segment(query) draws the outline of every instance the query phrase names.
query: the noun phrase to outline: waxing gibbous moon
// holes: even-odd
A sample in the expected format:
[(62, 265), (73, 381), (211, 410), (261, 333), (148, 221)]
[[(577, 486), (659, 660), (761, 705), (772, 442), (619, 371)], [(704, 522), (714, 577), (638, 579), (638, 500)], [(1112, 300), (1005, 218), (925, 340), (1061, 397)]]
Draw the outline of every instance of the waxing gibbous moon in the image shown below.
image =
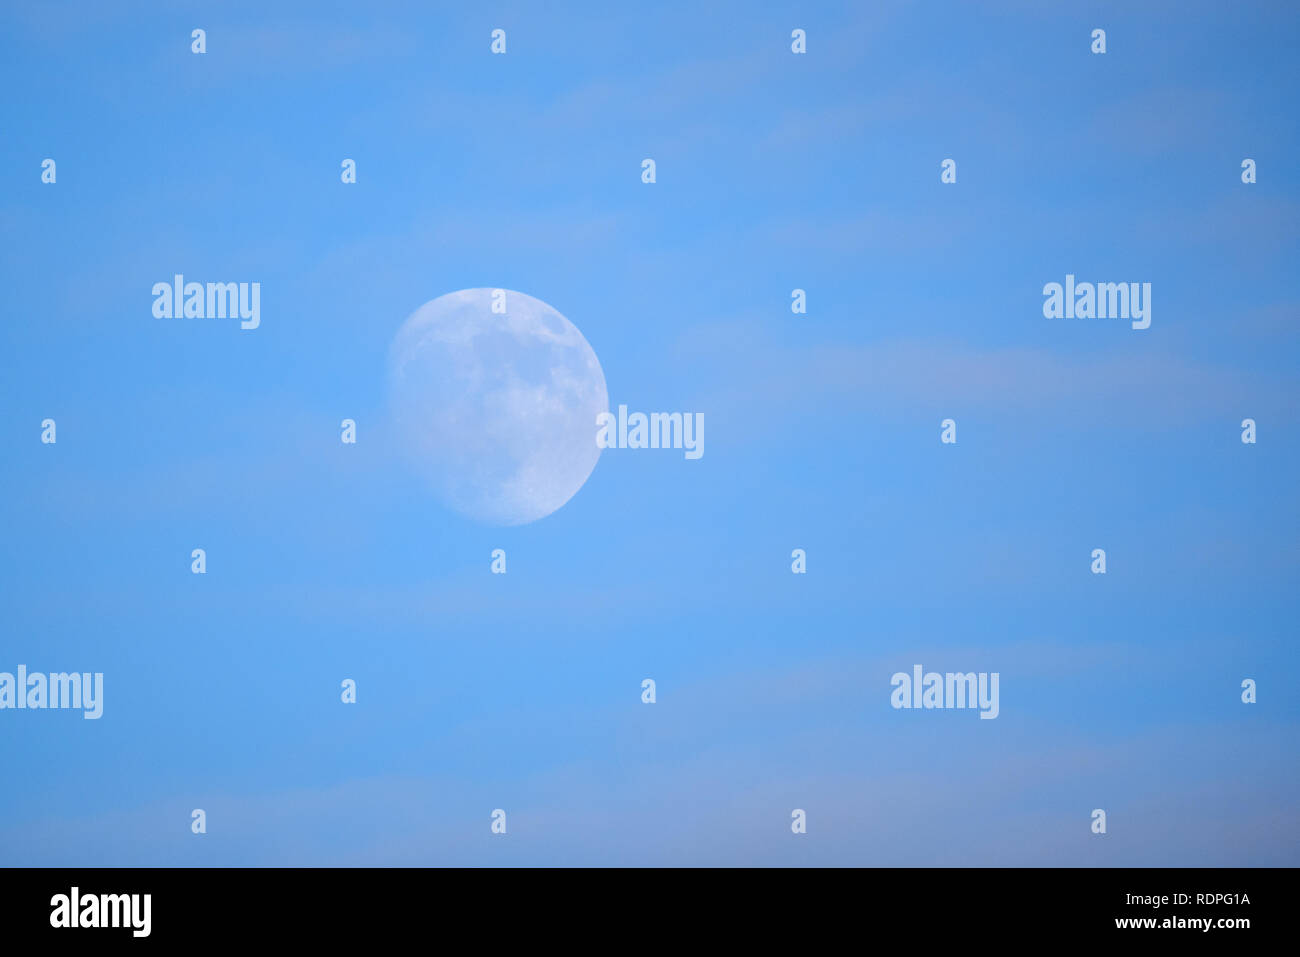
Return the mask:
[[(517, 291), (477, 288), (451, 293), (427, 302), (408, 317), (392, 341), (389, 372), (390, 400), (399, 441), (440, 501), (465, 516), (493, 525), (517, 525), (535, 521), (559, 509), (582, 487), (599, 459), (596, 418), (609, 409), (606, 382), (596, 355), (577, 327), (547, 303)], [(494, 294), (504, 297), (505, 313), (493, 312)]]

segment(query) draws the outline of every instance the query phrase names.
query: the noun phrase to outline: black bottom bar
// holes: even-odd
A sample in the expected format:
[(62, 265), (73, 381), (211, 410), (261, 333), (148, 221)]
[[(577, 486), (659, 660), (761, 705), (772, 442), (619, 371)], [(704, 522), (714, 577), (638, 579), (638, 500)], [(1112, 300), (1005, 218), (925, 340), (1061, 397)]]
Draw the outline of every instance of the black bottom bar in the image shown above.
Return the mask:
[(802, 944), (848, 935), (849, 942), (908, 937), (921, 949), (949, 939), (979, 947), (998, 942), (1130, 938), (1137, 944), (1203, 941), (1230, 945), (1284, 932), (1289, 919), (1283, 912), (1295, 874), (1286, 869), (626, 869), (622, 870), (276, 869), (0, 869), (0, 923), (8, 943), (41, 938), (41, 943), (147, 943), (399, 943), (422, 932), (430, 944), (518, 939), (529, 944), (590, 942), (613, 948), (672, 947), (707, 936), (772, 944), (783, 939)]

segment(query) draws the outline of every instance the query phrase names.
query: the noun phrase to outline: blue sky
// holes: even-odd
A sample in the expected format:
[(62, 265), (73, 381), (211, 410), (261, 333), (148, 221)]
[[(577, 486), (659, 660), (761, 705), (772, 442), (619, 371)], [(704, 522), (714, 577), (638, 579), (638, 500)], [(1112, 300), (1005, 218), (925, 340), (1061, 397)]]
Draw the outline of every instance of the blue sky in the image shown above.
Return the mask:
[[(1297, 671), (1297, 320), (1297, 10), (1289, 4), (879, 4), (453, 4), (51, 3), (0, 12), (0, 72), (8, 92), (0, 141), (0, 217), (5, 231), (0, 524), (0, 670), (104, 672), (104, 718), (54, 711), (0, 711), (0, 864), (444, 864), (1235, 865), (1300, 863)], [(517, 289), (551, 304), (578, 326), (599, 357), (614, 406), (705, 414), (706, 455), (606, 450), (584, 488), (556, 514), (519, 528), (477, 526), (440, 506), (400, 456), (385, 408), (386, 353), (402, 320), (428, 299), (471, 286)], [(153, 318), (150, 287), (179, 271), (194, 279), (261, 282), (261, 328)], [(889, 676), (920, 662), (929, 670), (999, 672), (1001, 715), (891, 709)], [(1065, 278), (1152, 283), (1152, 325), (1044, 319), (1041, 288)], [(343, 417), (358, 421), (357, 446), (338, 442)], [(208, 574), (190, 575), (192, 548), (207, 549)], [(190, 809), (207, 810), (208, 834), (190, 834)], [(808, 834), (790, 834), (790, 809), (807, 810)], [(507, 810), (509, 834), (489, 833), (492, 809)], [(793, 288), (808, 290), (808, 315), (790, 313)], [(790, 574), (794, 547), (808, 550), (808, 574)], [(43, 418), (58, 421), (57, 445), (39, 443)], [(339, 703), (344, 677), (358, 681), (358, 704)], [(1240, 703), (1244, 677), (1259, 681), (1258, 704)], [(339, 183), (342, 158), (357, 160), (358, 183)], [(807, 30), (808, 54), (790, 53), (792, 28)], [(1088, 572), (1095, 547), (1108, 551), (1105, 577)], [(495, 27), (507, 30), (507, 55), (488, 53)], [(488, 571), (496, 547), (509, 553), (508, 575)], [(946, 417), (959, 422), (956, 446), (938, 441)], [(1240, 183), (1242, 158), (1257, 160), (1258, 183)], [(1108, 810), (1108, 834), (1088, 831), (1096, 807)], [(640, 703), (642, 678), (657, 680), (657, 704)], [(193, 28), (207, 30), (207, 54), (189, 52)], [(1258, 444), (1238, 439), (1246, 416), (1258, 421)], [(1107, 30), (1107, 54), (1088, 51), (1095, 27)], [(57, 160), (57, 184), (40, 183), (43, 158)], [(644, 157), (656, 159), (658, 182), (640, 182)], [(938, 181), (950, 156), (959, 182)]]

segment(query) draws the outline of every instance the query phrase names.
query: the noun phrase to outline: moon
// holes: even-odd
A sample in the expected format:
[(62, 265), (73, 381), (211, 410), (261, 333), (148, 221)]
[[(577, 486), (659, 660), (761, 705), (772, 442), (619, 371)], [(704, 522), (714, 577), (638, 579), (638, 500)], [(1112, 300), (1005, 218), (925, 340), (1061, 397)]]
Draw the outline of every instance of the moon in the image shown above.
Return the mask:
[(475, 288), (447, 294), (425, 303), (407, 318), (393, 339), (389, 363), (390, 401), (399, 441), (442, 504), (471, 519), (493, 525), (521, 525), (541, 519), (565, 505), (587, 481), (601, 453), (596, 441), (596, 416), (609, 410), (605, 377), (594, 351), (577, 327), (549, 304), (519, 291)]

